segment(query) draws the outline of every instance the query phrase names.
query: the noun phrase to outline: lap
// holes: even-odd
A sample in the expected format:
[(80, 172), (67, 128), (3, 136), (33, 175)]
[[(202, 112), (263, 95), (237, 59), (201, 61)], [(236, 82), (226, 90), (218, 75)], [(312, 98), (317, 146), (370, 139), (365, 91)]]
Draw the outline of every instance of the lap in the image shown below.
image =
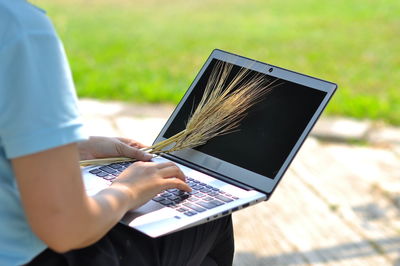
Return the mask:
[(128, 265), (159, 266), (175, 265), (173, 266), (186, 265), (217, 265), (232, 265), (234, 248), (231, 215), (217, 220), (187, 229), (158, 238), (152, 238), (122, 224), (118, 224), (100, 240), (89, 247), (60, 254), (54, 252), (49, 249), (38, 255), (28, 266), (65, 265), (71, 266), (86, 265), (84, 266), (94, 265), (98, 266), (105, 265), (109, 266), (116, 265), (121, 266)]

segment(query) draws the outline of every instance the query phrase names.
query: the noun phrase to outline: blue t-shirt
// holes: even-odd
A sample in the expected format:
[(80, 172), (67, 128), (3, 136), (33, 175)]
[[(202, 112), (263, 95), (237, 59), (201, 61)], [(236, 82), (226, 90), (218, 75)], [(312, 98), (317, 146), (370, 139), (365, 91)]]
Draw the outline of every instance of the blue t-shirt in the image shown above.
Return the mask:
[(77, 107), (77, 100), (69, 66), (67, 62), (63, 47), (50, 21), (44, 12), (23, 0), (0, 0), (0, 265), (17, 265), (26, 263), (46, 248), (45, 244), (32, 232), (22, 208), (20, 197), (15, 178), (10, 162), (11, 159), (45, 150), (85, 139)]

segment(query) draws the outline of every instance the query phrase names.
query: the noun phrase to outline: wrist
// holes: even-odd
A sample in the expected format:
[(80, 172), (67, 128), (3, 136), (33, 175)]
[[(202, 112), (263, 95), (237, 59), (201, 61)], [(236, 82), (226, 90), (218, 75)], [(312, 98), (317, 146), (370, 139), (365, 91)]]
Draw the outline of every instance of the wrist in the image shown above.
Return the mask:
[(85, 160), (94, 159), (90, 151), (91, 141), (94, 138), (92, 137), (88, 137), (90, 138), (86, 140), (81, 142), (78, 142), (78, 149), (80, 160)]
[(131, 188), (124, 184), (119, 182), (113, 182), (113, 184), (108, 188), (111, 190), (115, 191), (120, 197), (126, 210), (127, 211), (131, 209), (133, 204), (134, 201), (135, 203), (135, 196)]

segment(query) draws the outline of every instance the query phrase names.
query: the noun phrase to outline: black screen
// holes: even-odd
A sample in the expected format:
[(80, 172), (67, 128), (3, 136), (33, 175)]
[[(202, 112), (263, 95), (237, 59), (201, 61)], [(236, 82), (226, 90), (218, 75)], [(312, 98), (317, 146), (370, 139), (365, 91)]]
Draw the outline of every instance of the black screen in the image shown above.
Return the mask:
[[(196, 150), (270, 178), (274, 178), (317, 109), (327, 93), (325, 92), (287, 81), (278, 79), (262, 73), (266, 78), (278, 85), (258, 103), (249, 109), (247, 114), (236, 131), (210, 140), (204, 145), (194, 148)], [(213, 59), (210, 63), (165, 133), (163, 137), (168, 138), (184, 129), (191, 113), (196, 107), (202, 96), (212, 70), (218, 60)], [(234, 65), (231, 74), (230, 79), (240, 70), (239, 66)], [(251, 74), (245, 77), (250, 78), (259, 73), (251, 70)]]

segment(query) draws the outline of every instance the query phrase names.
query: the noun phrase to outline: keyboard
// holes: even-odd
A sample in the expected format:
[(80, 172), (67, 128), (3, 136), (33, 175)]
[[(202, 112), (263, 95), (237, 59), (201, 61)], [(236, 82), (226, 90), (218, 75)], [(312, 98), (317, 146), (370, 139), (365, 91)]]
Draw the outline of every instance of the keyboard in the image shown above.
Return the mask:
[(106, 180), (111, 182), (121, 173), (134, 162), (132, 161), (127, 161), (125, 162), (111, 163), (111, 164), (100, 166), (102, 167), (95, 168), (89, 171), (89, 173), (93, 174)]
[[(188, 176), (186, 179), (187, 184), (192, 188), (192, 192), (187, 192), (176, 189), (169, 189), (158, 194), (152, 200), (167, 207), (173, 208), (187, 216), (192, 216), (210, 209), (220, 206), (238, 199), (238, 198), (220, 189), (201, 182)], [(123, 171), (133, 163), (130, 161), (125, 162), (113, 163), (96, 168), (89, 171), (92, 174), (111, 182)]]

